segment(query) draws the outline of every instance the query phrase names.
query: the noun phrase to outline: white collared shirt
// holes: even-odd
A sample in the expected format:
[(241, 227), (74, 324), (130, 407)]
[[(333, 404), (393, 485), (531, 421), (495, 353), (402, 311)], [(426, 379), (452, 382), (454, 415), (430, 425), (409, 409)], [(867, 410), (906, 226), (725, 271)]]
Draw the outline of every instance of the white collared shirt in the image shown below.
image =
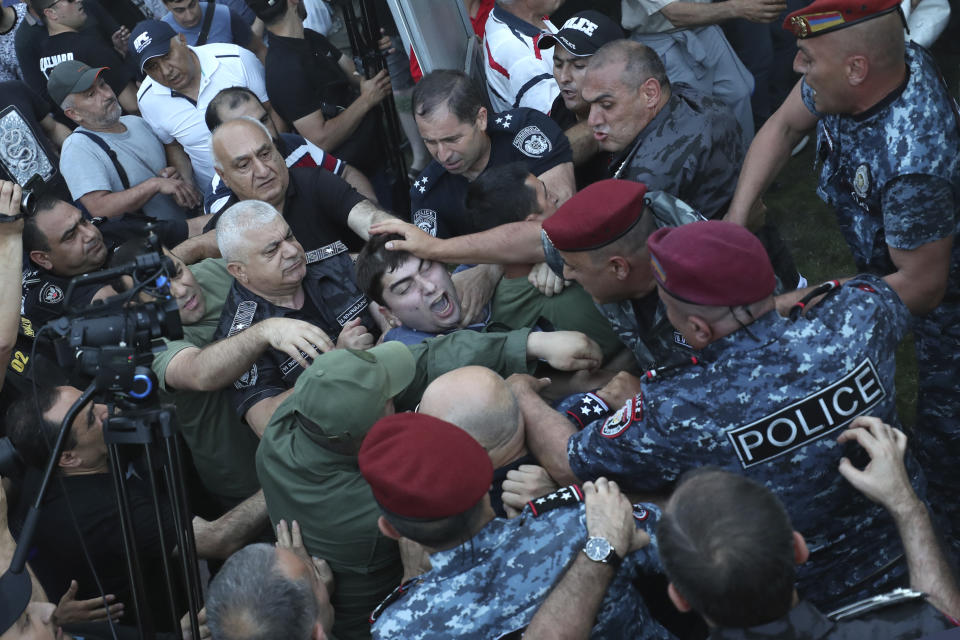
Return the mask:
[(213, 160), (209, 142), (210, 133), (205, 123), (205, 112), (208, 104), (222, 89), (235, 86), (246, 86), (264, 103), (268, 103), (263, 66), (253, 53), (237, 45), (224, 43), (214, 43), (196, 47), (189, 47), (198, 57), (201, 70), (201, 77), (197, 102), (166, 87), (149, 78), (143, 82), (138, 93), (138, 102), (141, 114), (164, 144), (168, 144), (174, 140), (179, 142), (190, 158), (194, 170), (197, 186), (207, 193), (211, 187), (211, 180), (214, 173)]

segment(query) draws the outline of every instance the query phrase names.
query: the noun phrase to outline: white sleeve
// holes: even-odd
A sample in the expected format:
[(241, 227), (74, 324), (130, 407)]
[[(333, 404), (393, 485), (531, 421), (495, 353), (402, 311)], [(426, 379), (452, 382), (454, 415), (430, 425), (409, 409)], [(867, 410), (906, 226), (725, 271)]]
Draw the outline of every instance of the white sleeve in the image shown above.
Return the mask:
[(266, 103), (270, 101), (265, 86), (265, 76), (264, 67), (255, 54), (244, 48), (238, 46), (241, 63), (243, 67), (244, 76), (246, 81), (244, 85), (257, 95), (261, 102)]

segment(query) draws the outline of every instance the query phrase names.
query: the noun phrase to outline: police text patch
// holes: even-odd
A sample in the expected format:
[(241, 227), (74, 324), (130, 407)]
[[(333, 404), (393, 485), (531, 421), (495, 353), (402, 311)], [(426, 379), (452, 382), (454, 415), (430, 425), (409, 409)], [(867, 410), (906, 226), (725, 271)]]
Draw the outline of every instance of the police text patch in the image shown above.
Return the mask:
[(886, 392), (871, 360), (867, 358), (845, 376), (825, 388), (746, 426), (739, 427), (727, 433), (744, 468), (765, 462), (809, 443), (845, 425), (874, 407), (886, 396)]

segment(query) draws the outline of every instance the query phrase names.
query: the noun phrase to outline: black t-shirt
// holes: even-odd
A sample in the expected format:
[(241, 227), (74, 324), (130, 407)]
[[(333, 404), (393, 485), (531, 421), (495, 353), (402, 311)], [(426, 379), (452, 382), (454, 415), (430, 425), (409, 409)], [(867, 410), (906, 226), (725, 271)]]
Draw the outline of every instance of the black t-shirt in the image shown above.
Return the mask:
[[(518, 161), (524, 161), (531, 173), (538, 176), (561, 164), (572, 161), (572, 152), (565, 134), (553, 121), (541, 112), (527, 108), (520, 108), (491, 115), (488, 120), (487, 131), (491, 141), (490, 157), (486, 169)], [(441, 239), (478, 232), (484, 229), (475, 226), (466, 214), (465, 203), (468, 180), (461, 175), (450, 174), (435, 159), (424, 170), (410, 190), (412, 222), (425, 231)]]
[(21, 81), (0, 82), (0, 115), (0, 135), (0, 178), (25, 185), (35, 172), (42, 176), (47, 189), (63, 200), (72, 201), (69, 190), (58, 168), (59, 158), (53, 145), (43, 132), (39, 122), (53, 111), (48, 102)]
[(118, 96), (134, 78), (116, 51), (96, 35), (85, 31), (78, 32), (65, 32), (49, 37), (41, 46), (40, 69), (44, 77), (44, 88), (46, 92), (46, 81), (54, 68), (63, 61), (72, 60), (80, 61), (92, 67), (110, 67), (103, 74), (104, 80)]
[[(41, 49), (43, 44), (49, 37), (46, 27), (40, 23), (32, 24), (24, 20), (17, 29), (15, 36), (15, 47), (24, 81), (38, 94), (45, 95), (46, 78), (40, 70)], [(80, 32), (91, 32), (95, 36), (109, 42), (112, 34), (120, 27), (116, 21), (94, 0), (84, 0), (84, 9), (87, 16)]]
[[(341, 178), (320, 167), (293, 167), (288, 170), (290, 178), (285, 201), (283, 215), (298, 241), (307, 253), (320, 249), (340, 240), (353, 251), (359, 251), (364, 241), (350, 229), (347, 223), (349, 214), (354, 206), (365, 199)], [(239, 200), (234, 196), (208, 221), (205, 231), (215, 228), (220, 215)]]
[[(132, 595), (129, 586), (118, 510), (112, 478), (109, 473), (62, 477), (66, 498), (59, 482), (54, 478), (42, 507), (34, 541), (36, 552), (30, 563), (50, 599), (55, 602), (62, 596), (73, 578), (78, 581), (77, 600), (99, 597), (96, 585), (87, 565), (67, 505), (67, 501), (74, 513), (85, 544), (106, 594), (116, 594), (118, 601), (127, 604), (121, 624), (131, 624), (133, 619)], [(170, 616), (165, 607), (166, 597), (161, 564), (162, 549), (147, 478), (143, 474), (128, 476), (125, 482), (129, 497), (132, 520), (146, 593), (147, 605), (158, 628), (167, 629), (170, 625)], [(168, 544), (177, 544), (172, 520), (165, 501), (161, 500), (161, 521)], [(35, 495), (35, 488), (25, 488), (25, 495)]]
[[(352, 104), (360, 93), (337, 63), (343, 54), (322, 35), (306, 28), (303, 39), (282, 37), (270, 34), (265, 66), (266, 87), (271, 104), (281, 117), (290, 123), (320, 110), (325, 119), (333, 118)], [(376, 110), (371, 110), (365, 115), (357, 129), (338, 147), (325, 150), (366, 173), (371, 173), (381, 166), (385, 155), (377, 149), (377, 136)]]

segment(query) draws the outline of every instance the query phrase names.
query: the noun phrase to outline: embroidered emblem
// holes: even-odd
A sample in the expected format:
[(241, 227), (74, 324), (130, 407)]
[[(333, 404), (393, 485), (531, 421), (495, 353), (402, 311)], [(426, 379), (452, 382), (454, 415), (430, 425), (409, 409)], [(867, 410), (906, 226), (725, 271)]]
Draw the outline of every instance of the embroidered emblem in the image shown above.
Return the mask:
[(431, 209), (420, 209), (413, 213), (413, 223), (423, 231), (433, 236), (437, 236), (437, 212)]
[(862, 164), (857, 168), (853, 182), (853, 187), (856, 194), (861, 199), (866, 198), (870, 190), (870, 172), (869, 168), (866, 164)]
[(552, 150), (552, 144), (548, 137), (536, 126), (529, 126), (523, 128), (515, 137), (512, 144), (525, 155), (534, 158), (541, 158)]
[(40, 301), (47, 304), (58, 304), (63, 302), (64, 296), (63, 290), (55, 284), (47, 283), (42, 288), (40, 292)]

